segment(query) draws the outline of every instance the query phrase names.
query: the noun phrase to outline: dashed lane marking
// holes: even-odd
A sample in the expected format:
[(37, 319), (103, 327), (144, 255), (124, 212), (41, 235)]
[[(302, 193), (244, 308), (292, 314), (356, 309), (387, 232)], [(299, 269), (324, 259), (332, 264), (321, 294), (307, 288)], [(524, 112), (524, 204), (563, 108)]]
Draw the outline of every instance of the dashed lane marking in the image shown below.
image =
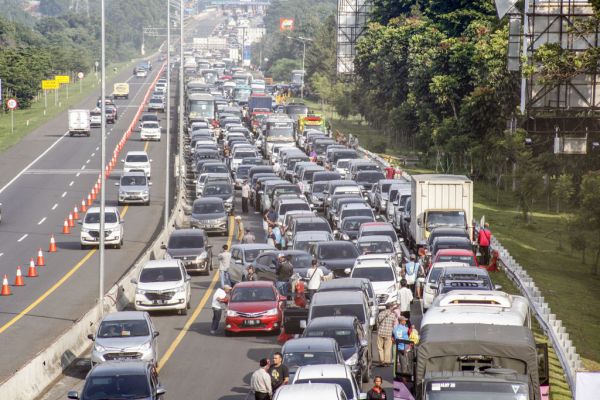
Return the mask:
[(69, 184), (70, 187), (73, 186), (74, 182), (75, 181), (71, 181)]
[(47, 218), (48, 217), (43, 217), (38, 223), (38, 225), (41, 225)]
[(22, 237), (17, 240), (17, 242), (21, 242), (26, 238), (28, 237), (28, 234), (24, 234)]
[(66, 190), (64, 193), (63, 191), (63, 194), (61, 196), (63, 199), (67, 194)]
[(52, 210), (54, 210), (58, 207), (58, 203), (55, 203), (52, 208)]

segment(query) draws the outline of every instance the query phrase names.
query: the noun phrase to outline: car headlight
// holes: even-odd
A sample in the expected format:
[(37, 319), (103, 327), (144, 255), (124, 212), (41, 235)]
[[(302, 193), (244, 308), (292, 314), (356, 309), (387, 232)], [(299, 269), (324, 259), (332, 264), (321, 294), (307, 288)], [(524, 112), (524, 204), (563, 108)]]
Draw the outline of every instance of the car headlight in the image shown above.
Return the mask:
[(149, 190), (144, 190), (143, 193), (143, 195), (148, 195), (149, 194)]
[(232, 203), (233, 201), (233, 197), (231, 197), (227, 199), (226, 198), (225, 203)]
[(355, 366), (358, 362), (358, 354), (356, 353), (354, 353), (350, 358), (345, 361), (345, 364), (349, 366)]
[(344, 233), (342, 236), (342, 239), (345, 240), (350, 240), (350, 238), (348, 234)]
[(136, 294), (143, 295), (147, 292), (146, 291), (142, 289), (137, 288), (136, 290)]
[(86, 228), (82, 228), (81, 231), (81, 233), (87, 233), (85, 234), (89, 233), (90, 230)]
[(391, 286), (387, 288), (387, 292), (390, 294), (395, 294), (396, 290), (396, 289), (395, 285), (391, 285)]
[(151, 342), (147, 342), (139, 346), (139, 349), (142, 350), (149, 350), (151, 347)]
[(231, 310), (227, 310), (227, 316), (230, 317), (234, 317), (238, 316), (238, 313), (235, 311)]
[(165, 253), (164, 258), (165, 260), (169, 260), (172, 259), (171, 255), (169, 253)]
[(276, 308), (274, 308), (269, 310), (263, 315), (268, 316), (273, 316), (278, 314), (278, 309)]
[(175, 287), (175, 292), (178, 293), (185, 292), (186, 290), (186, 286), (185, 284), (177, 287)]
[(317, 197), (313, 195), (312, 197), (311, 195), (311, 201), (314, 203), (320, 202), (319, 201), (318, 197)]
[(106, 348), (101, 345), (97, 343), (95, 343), (94, 347), (95, 351), (99, 352), (103, 352), (106, 351)]
[(197, 258), (197, 260), (202, 261), (202, 260), (206, 260), (208, 256), (207, 251), (206, 253), (205, 251), (201, 253)]

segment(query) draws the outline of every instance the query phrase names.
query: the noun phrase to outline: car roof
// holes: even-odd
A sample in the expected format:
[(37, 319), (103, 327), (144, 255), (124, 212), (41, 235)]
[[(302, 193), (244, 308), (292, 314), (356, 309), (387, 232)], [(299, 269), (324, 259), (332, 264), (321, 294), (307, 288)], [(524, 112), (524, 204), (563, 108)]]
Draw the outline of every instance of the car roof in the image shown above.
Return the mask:
[(446, 275), (446, 271), (448, 275), (478, 275), (482, 276), (489, 277), (489, 275), (486, 270), (482, 268), (466, 267), (452, 267), (445, 270), (441, 274)]
[(393, 243), (392, 239), (388, 236), (382, 235), (373, 235), (371, 236), (363, 236), (359, 238), (358, 238), (357, 242), (364, 242), (383, 241)]
[(393, 230), (394, 230), (393, 225), (388, 222), (369, 222), (371, 223), (366, 223), (361, 225), (361, 229), (364, 230), (370, 229), (369, 230), (384, 228), (382, 229)]
[(341, 244), (346, 246), (350, 245), (354, 247), (355, 247), (353, 243), (348, 241), (340, 240), (333, 240), (335, 241), (323, 242), (317, 243), (317, 246), (328, 246), (341, 245)]
[(103, 317), (102, 321), (110, 321), (131, 320), (147, 320), (146, 312), (140, 311), (119, 311), (108, 314)]
[(325, 317), (321, 317), (313, 318), (308, 324), (306, 329), (313, 328), (327, 329), (328, 328), (351, 327), (357, 319), (355, 316), (327, 316)]
[(261, 254), (274, 254), (278, 255), (279, 254), (292, 255), (292, 256), (297, 255), (305, 255), (310, 257), (310, 253), (306, 251), (300, 250), (275, 250), (277, 249), (270, 251), (266, 251)]
[(296, 379), (323, 378), (323, 377), (332, 378), (351, 378), (351, 371), (347, 365), (337, 364), (320, 364), (318, 365), (311, 365), (303, 366), (299, 367), (296, 373)]
[(365, 203), (347, 203), (349, 204), (345, 204), (343, 209), (345, 210), (350, 209), (363, 209), (367, 208), (368, 209), (372, 209), (370, 208), (372, 207)]
[(474, 254), (475, 253), (471, 250), (461, 249), (439, 249), (436, 254), (436, 258), (443, 255), (446, 256), (450, 255), (465, 256), (473, 256)]
[[(206, 203), (221, 203), (224, 201), (220, 198), (216, 197), (201, 197), (194, 200), (193, 204)], [(214, 184), (216, 183), (212, 183), (210, 184)]]
[(329, 305), (352, 304), (364, 304), (364, 297), (363, 293), (356, 291), (327, 291), (323, 292), (318, 292), (314, 295), (310, 305)]
[(142, 269), (163, 268), (172, 268), (179, 267), (178, 261), (176, 260), (149, 260), (143, 265)]
[[(105, 213), (119, 213), (118, 209), (115, 207), (105, 207)], [(87, 212), (88, 213), (99, 213), (100, 211), (100, 207), (90, 207)]]
[(442, 242), (447, 243), (471, 243), (471, 241), (469, 237), (463, 236), (439, 236), (434, 239), (434, 244)]
[(121, 176), (121, 178), (128, 176), (146, 176), (145, 172), (141, 171), (131, 171), (127, 172), (123, 172)]
[(112, 376), (117, 375), (140, 374), (144, 374), (149, 367), (150, 362), (137, 360), (133, 361), (119, 360), (121, 361), (108, 361), (94, 366), (88, 376)]
[(305, 239), (317, 238), (321, 238), (325, 236), (331, 236), (331, 233), (327, 231), (300, 231), (302, 232), (297, 232), (294, 236), (294, 240)]
[(275, 399), (281, 398), (305, 399), (314, 396), (319, 396), (318, 398), (338, 399), (338, 394), (341, 389), (338, 384), (322, 383), (311, 383), (309, 384), (301, 384), (285, 385), (281, 386), (275, 394)]
[[(300, 338), (292, 339), (286, 342), (283, 346), (283, 352), (306, 351), (316, 351), (331, 350), (336, 348), (336, 341), (334, 338), (326, 337), (311, 337), (309, 338)], [(314, 318), (317, 319), (322, 319), (320, 318)]]
[(300, 215), (293, 219), (298, 223), (306, 223), (323, 222), (327, 222), (323, 217), (317, 216), (311, 216), (307, 214), (305, 215)]
[(244, 288), (251, 287), (249, 288), (258, 287), (275, 287), (273, 281), (268, 281), (259, 280), (255, 281), (244, 281), (240, 282), (235, 285), (235, 288)]
[(133, 155), (148, 155), (146, 151), (128, 151), (126, 154), (126, 156)]
[(260, 249), (276, 250), (274, 246), (264, 243), (244, 243), (242, 244), (235, 244), (231, 247), (232, 251), (233, 249), (250, 250), (257, 250), (255, 249), (262, 250)]
[(346, 278), (340, 278), (322, 282), (318, 290), (319, 292), (324, 291), (341, 291), (346, 288), (351, 289), (353, 288), (362, 291), (362, 288), (370, 283), (367, 278), (354, 278), (348, 277)]
[(196, 229), (188, 228), (186, 229), (178, 229), (172, 232), (170, 236), (170, 237), (177, 236), (204, 236), (205, 234), (204, 230), (200, 229)]

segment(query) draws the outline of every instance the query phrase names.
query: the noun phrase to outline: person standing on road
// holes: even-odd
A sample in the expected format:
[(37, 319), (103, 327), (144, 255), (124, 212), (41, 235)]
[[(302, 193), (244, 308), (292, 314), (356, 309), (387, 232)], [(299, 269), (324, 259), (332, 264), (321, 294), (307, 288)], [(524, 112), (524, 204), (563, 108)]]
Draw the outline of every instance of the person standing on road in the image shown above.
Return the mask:
[(253, 265), (249, 265), (246, 270), (246, 274), (242, 276), (245, 281), (257, 281), (258, 279), (255, 269)]
[(273, 392), (271, 382), (271, 377), (268, 372), (270, 364), (269, 359), (264, 358), (259, 361), (259, 368), (252, 374), (250, 383), (255, 395), (255, 400), (267, 400), (271, 399)]
[(269, 374), (271, 378), (272, 391), (274, 394), (280, 386), (285, 385), (289, 383), (289, 372), (288, 367), (283, 364), (283, 358), (281, 352), (275, 352), (273, 356), (273, 362), (269, 369)]
[(413, 300), (413, 296), (412, 291), (408, 288), (406, 279), (402, 279), (400, 283), (401, 283), (401, 287), (398, 293), (398, 297), (400, 305), (399, 306), (400, 314), (406, 318), (410, 318), (411, 304)]
[(282, 224), (278, 223), (273, 227), (272, 233), (273, 231), (274, 237), (274, 242), (275, 247), (279, 250), (282, 250), (282, 245), (283, 233), (281, 229), (281, 225)]
[(375, 376), (374, 379), (374, 385), (367, 393), (367, 400), (387, 400), (387, 395), (385, 391), (382, 386), (382, 377), (380, 376)]
[(490, 228), (489, 230), (489, 225), (486, 221), (483, 228), (479, 231), (478, 240), (479, 249), (482, 257), (481, 263), (487, 266), (490, 261), (490, 247), (492, 235)]
[(226, 244), (222, 246), (223, 251), (218, 255), (219, 265), (219, 270), (221, 287), (223, 288), (227, 285), (230, 285), (230, 279), (228, 270), (230, 265), (231, 254), (228, 250), (228, 245)]
[(245, 233), (242, 240), (242, 243), (251, 244), (256, 242), (256, 238), (254, 234), (248, 229), (246, 227), (245, 232)]
[(235, 220), (237, 224), (237, 239), (239, 243), (243, 243), (244, 235), (245, 235), (245, 231), (241, 216), (237, 216), (236, 215)]
[(386, 305), (386, 309), (382, 312), (378, 314), (377, 321), (377, 344), (379, 359), (379, 365), (385, 367), (391, 365), (392, 339), (392, 334), (396, 317), (391, 308), (392, 304), (391, 303)]
[(406, 275), (405, 277), (408, 287), (412, 290), (416, 281), (419, 268), (419, 264), (416, 260), (415, 254), (410, 254), (410, 260), (405, 266)]
[(213, 311), (213, 315), (210, 333), (214, 335), (218, 329), (222, 314), (222, 310), (226, 309), (226, 305), (228, 301), (228, 294), (231, 290), (231, 286), (226, 285), (222, 288), (218, 288), (213, 295), (212, 300), (211, 306)]
[(241, 198), (242, 204), (242, 212), (244, 213), (248, 213), (248, 207), (250, 192), (250, 187), (247, 180), (244, 180), (241, 189), (242, 200)]
[(322, 270), (318, 265), (317, 260), (312, 260), (311, 268), (308, 269), (306, 273), (306, 277), (308, 280), (307, 288), (308, 290), (309, 299), (311, 299), (314, 294), (319, 288), (324, 278), (324, 274)]
[(399, 323), (393, 330), (393, 336), (397, 344), (397, 350), (396, 354), (398, 359), (401, 373), (405, 374), (409, 372), (409, 359), (407, 356), (409, 350), (410, 352), (410, 346), (401, 341), (406, 341), (410, 340), (409, 333), (409, 329), (407, 323), (407, 318), (402, 315), (399, 319)]
[(276, 286), (280, 294), (287, 296), (288, 292), (289, 281), (293, 273), (293, 266), (290, 260), (291, 256), (286, 257), (282, 252), (278, 256), (278, 263), (276, 269), (276, 273), (277, 279)]
[(389, 165), (384, 170), (386, 175), (386, 179), (393, 179), (395, 174), (395, 169), (391, 164)]

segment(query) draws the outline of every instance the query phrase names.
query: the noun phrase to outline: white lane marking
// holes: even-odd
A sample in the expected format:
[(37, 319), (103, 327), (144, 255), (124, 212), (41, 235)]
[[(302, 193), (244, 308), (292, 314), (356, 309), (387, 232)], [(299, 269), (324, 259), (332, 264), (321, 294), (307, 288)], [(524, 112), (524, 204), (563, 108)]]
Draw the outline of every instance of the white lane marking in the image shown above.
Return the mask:
[(77, 172), (75, 176), (78, 177), (80, 176), (81, 172)]
[(4, 255), (4, 253), (0, 253), (0, 257)]
[(69, 185), (69, 186), (73, 186), (74, 182), (75, 181), (71, 181)]
[(66, 190), (65, 193), (64, 191), (61, 197), (64, 198), (67, 194)]
[(95, 152), (91, 154), (91, 157), (94, 157), (95, 156)]
[(57, 208), (58, 204), (59, 203), (55, 203), (52, 208), (52, 210), (55, 210)]
[(24, 240), (28, 235), (29, 234), (24, 234), (22, 237), (17, 240), (17, 242), (20, 242)]
[(89, 158), (86, 162), (86, 164), (89, 164), (90, 160)]
[(96, 147), (95, 150), (98, 151), (99, 149), (99, 147)]
[(84, 164), (81, 168), (81, 170), (84, 170), (86, 167)]
[(46, 219), (46, 217), (42, 218), (38, 223), (38, 225), (41, 225)]
[(4, 192), (4, 190), (14, 183), (18, 178), (22, 175), (31, 167), (36, 163), (43, 157), (59, 143), (69, 132), (67, 131), (43, 152), (37, 157), (32, 161), (16, 175), (6, 184), (0, 189), (0, 194)]

